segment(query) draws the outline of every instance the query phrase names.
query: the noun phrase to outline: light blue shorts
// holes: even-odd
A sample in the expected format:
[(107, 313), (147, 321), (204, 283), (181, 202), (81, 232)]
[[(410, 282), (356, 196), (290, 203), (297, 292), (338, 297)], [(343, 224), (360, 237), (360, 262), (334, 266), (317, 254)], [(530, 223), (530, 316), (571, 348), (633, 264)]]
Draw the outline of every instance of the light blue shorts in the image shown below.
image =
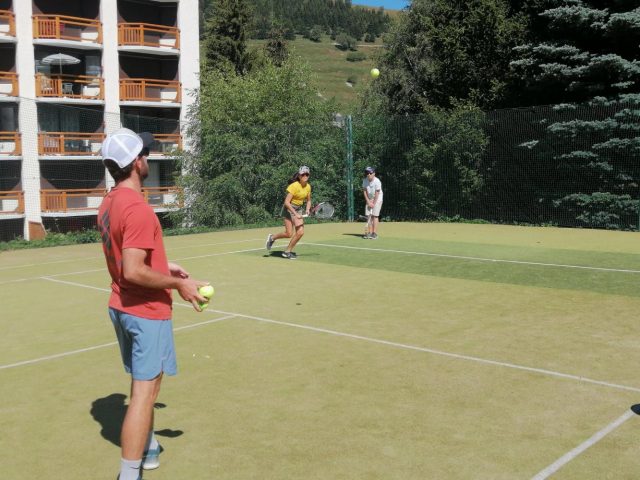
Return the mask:
[(134, 380), (152, 380), (160, 374), (175, 375), (177, 371), (177, 366), (173, 335), (172, 320), (153, 320), (137, 317), (109, 307), (109, 314), (115, 329), (121, 352), (123, 362), (126, 372), (131, 374)]

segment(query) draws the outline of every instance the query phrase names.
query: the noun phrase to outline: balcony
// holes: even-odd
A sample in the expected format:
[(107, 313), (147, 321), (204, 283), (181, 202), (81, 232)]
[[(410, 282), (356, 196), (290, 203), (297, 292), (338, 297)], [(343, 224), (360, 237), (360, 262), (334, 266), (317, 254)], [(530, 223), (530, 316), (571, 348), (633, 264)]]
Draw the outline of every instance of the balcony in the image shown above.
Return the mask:
[(59, 132), (45, 132), (38, 134), (38, 152), (40, 156), (96, 156), (100, 155), (100, 150), (105, 137), (104, 133)]
[(120, 79), (120, 101), (146, 102), (179, 105), (181, 102), (181, 83), (177, 81), (162, 80), (139, 78)]
[(14, 72), (10, 72), (0, 71), (0, 97), (16, 97), (19, 95), (18, 82), (18, 75)]
[(153, 134), (154, 138), (156, 141), (150, 152), (151, 155), (163, 155), (172, 154), (176, 150), (182, 150), (182, 138), (180, 134)]
[[(41, 209), (42, 213), (79, 213), (83, 211), (93, 211), (97, 210), (107, 192), (103, 187), (102, 189), (75, 189), (65, 190), (47, 189), (41, 190)], [(143, 187), (143, 195), (145, 199), (150, 205), (156, 209), (166, 209), (178, 207), (178, 198), (179, 188), (174, 186), (169, 187)]]
[(66, 98), (80, 100), (103, 100), (104, 96), (104, 83), (102, 78), (82, 75), (67, 75), (61, 74), (47, 75), (40, 73), (36, 73), (36, 96), (48, 98)]
[(118, 41), (120, 46), (131, 47), (148, 47), (169, 50), (179, 50), (179, 28), (160, 25), (155, 25), (143, 23), (122, 23), (118, 25)]
[(4, 132), (0, 131), (0, 158), (7, 156), (20, 156), (22, 152), (21, 149), (21, 134), (18, 132)]
[(0, 191), (0, 215), (20, 215), (24, 214), (24, 191)]
[(0, 10), (0, 38), (5, 37), (16, 37), (15, 16), (12, 11), (6, 10)]
[(33, 35), (35, 40), (50, 40), (54, 41), (58, 40), (97, 44), (102, 44), (102, 24), (97, 20), (93, 20), (84, 18), (58, 15), (33, 15)]

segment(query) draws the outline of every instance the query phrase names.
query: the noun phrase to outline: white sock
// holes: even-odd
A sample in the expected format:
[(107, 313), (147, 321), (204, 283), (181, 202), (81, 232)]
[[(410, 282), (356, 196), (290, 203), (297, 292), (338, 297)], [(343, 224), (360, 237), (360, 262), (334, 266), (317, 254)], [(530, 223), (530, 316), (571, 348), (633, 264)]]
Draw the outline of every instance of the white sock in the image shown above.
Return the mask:
[(121, 468), (119, 478), (119, 480), (138, 480), (140, 477), (140, 470), (142, 459), (136, 460), (127, 460), (123, 458), (121, 460)]
[(150, 450), (154, 450), (158, 448), (159, 444), (159, 443), (156, 438), (153, 430), (151, 430), (149, 434), (145, 451), (146, 452)]

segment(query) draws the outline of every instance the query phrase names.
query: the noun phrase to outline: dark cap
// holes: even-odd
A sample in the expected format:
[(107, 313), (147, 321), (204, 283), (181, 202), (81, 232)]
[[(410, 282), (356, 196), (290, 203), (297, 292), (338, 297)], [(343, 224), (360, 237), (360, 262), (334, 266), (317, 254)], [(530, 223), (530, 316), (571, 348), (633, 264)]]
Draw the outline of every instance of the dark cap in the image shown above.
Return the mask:
[(369, 166), (368, 165), (365, 169), (365, 174), (375, 173), (375, 169), (373, 167)]

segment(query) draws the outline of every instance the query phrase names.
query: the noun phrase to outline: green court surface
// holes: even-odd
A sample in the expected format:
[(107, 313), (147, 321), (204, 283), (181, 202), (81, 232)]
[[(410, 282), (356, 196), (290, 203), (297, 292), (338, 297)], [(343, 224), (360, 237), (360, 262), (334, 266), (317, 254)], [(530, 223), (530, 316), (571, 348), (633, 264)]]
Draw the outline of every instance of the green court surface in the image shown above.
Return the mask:
[[(640, 470), (640, 378), (640, 238), (638, 233), (486, 225), (382, 223), (379, 240), (362, 240), (362, 224), (328, 223), (308, 226), (295, 262), (278, 256), (285, 244), (279, 240), (270, 255), (264, 248), (267, 228), (165, 238), (169, 258), (185, 267), (194, 278), (211, 281), (217, 292), (206, 313), (197, 313), (175, 294), (174, 323), (180, 374), (165, 378), (157, 407), (155, 429), (164, 448), (160, 469), (144, 473), (145, 480), (274, 479), (636, 479)], [(109, 282), (99, 244), (0, 253), (1, 322), (0, 353), (1, 416), (0, 479), (115, 479), (119, 465), (119, 432), (127, 401), (129, 380), (123, 370), (106, 308)]]

